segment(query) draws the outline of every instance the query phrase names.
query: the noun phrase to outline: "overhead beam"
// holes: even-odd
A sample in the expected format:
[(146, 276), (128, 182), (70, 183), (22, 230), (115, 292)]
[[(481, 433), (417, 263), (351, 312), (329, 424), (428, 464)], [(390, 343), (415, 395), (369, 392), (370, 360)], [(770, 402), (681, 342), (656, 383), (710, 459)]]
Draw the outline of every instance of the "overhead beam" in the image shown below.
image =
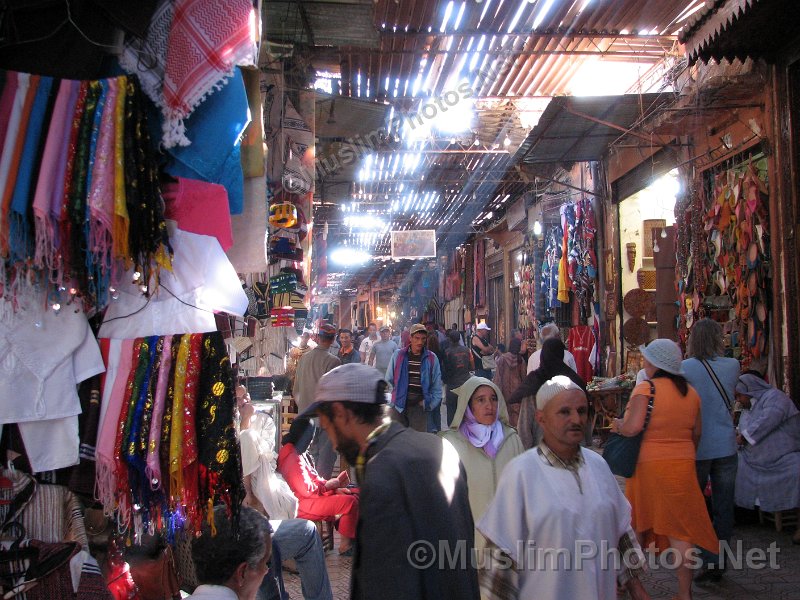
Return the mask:
[(380, 37), (424, 37), (428, 38), (463, 37), (486, 35), (533, 38), (538, 40), (545, 39), (559, 41), (566, 39), (611, 41), (620, 40), (628, 43), (638, 41), (647, 44), (654, 44), (671, 45), (677, 42), (677, 36), (666, 35), (662, 36), (655, 35), (623, 34), (618, 32), (600, 31), (573, 31), (567, 30), (543, 31), (518, 30), (510, 32), (503, 32), (489, 28), (477, 28), (468, 30), (450, 31), (441, 32), (437, 30), (429, 31), (425, 29), (400, 29), (386, 28), (379, 30)]

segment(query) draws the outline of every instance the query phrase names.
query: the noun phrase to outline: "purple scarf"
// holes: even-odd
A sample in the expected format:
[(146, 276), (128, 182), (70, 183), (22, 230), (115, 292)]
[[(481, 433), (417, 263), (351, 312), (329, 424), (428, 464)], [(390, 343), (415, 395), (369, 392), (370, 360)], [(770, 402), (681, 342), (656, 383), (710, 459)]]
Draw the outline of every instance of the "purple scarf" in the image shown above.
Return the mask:
[(489, 457), (494, 458), (504, 438), (503, 425), (497, 417), (492, 425), (485, 425), (477, 422), (469, 406), (467, 406), (459, 430), (469, 441), (472, 445), (478, 448), (483, 448), (486, 453)]

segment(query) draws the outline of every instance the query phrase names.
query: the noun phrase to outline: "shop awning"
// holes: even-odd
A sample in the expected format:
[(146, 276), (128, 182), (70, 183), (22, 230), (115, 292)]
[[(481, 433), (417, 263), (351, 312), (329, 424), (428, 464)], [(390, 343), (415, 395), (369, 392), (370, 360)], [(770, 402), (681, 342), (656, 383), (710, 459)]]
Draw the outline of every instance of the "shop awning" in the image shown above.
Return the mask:
[(697, 13), (679, 33), (679, 41), (684, 44), (690, 64), (700, 61), (706, 63), (710, 60), (735, 59), (760, 58), (772, 63), (785, 47), (797, 37), (800, 24), (800, 10), (795, 0), (718, 0), (709, 7)]
[(630, 130), (646, 116), (651, 114), (659, 107), (671, 101), (668, 94), (630, 94), (613, 96), (579, 97), (564, 96), (554, 98), (548, 105), (538, 122), (516, 154), (518, 164), (557, 164), (599, 160), (610, 145), (628, 132), (635, 138), (647, 138), (640, 141), (658, 146), (660, 141)]

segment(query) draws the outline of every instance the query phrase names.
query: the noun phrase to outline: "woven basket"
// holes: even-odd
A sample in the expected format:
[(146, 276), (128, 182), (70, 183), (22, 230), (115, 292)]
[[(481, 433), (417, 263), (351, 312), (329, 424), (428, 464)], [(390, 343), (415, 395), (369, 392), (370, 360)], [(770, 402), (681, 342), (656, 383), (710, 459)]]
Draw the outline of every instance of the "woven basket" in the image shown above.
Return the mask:
[(272, 377), (260, 376), (256, 376), (247, 378), (247, 389), (252, 400), (256, 401), (270, 399), (272, 398), (273, 390), (273, 384)]
[(646, 269), (642, 268), (637, 271), (637, 281), (641, 289), (648, 290), (656, 290), (656, 269)]

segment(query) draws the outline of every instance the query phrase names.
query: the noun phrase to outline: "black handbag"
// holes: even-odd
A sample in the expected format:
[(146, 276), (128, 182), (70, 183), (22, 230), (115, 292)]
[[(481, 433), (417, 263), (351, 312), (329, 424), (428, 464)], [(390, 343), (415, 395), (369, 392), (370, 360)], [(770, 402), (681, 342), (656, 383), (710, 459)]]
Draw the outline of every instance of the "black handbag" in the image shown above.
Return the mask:
[(637, 435), (628, 437), (614, 432), (610, 435), (603, 449), (603, 457), (608, 464), (613, 474), (627, 478), (632, 477), (635, 471), (642, 439), (650, 420), (655, 396), (655, 386), (649, 379), (650, 389), (650, 396), (643, 428)]

